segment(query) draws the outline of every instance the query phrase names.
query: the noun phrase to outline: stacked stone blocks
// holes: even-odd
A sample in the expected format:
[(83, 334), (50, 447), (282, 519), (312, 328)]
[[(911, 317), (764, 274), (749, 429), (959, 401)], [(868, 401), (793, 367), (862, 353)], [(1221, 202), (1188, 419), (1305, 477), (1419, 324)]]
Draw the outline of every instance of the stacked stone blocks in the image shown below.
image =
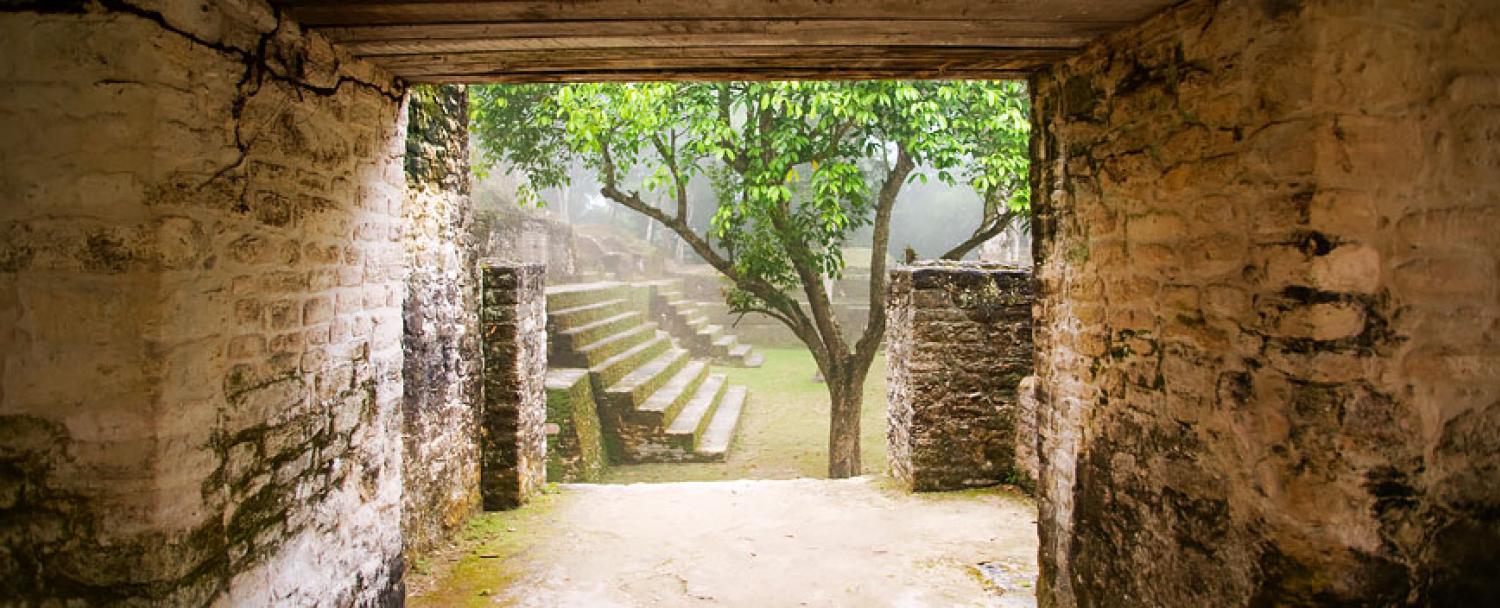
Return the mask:
[(913, 491), (946, 490), (1027, 481), (1023, 465), (1017, 461), (1017, 442), (1031, 440), (1018, 435), (1020, 403), (1017, 387), (1032, 370), (1031, 312), (1032, 278), (1028, 271), (981, 263), (935, 263), (901, 267), (891, 271), (887, 301), (889, 324), (887, 338), (888, 396), (888, 458), (893, 475)]
[(1500, 494), (1494, 481), (1500, 454), (1500, 301), (1495, 296), (1500, 259), (1500, 105), (1500, 4), (1478, 0), (1434, 4), (1373, 2), (1245, 2), (1194, 0), (1111, 36), (1033, 77), (1033, 230), (1036, 237), (1040, 399), (1039, 599), (1044, 606), (1135, 605), (1494, 605), (1500, 598)]
[(545, 386), (546, 366), (546, 316), (544, 288), (545, 268), (541, 264), (517, 265), (484, 261), (481, 265), (481, 295), (480, 328), (484, 366), (479, 424), (481, 436), (481, 493), (485, 510), (500, 510), (514, 508), (524, 503), (546, 480), (546, 447), (547, 402)]

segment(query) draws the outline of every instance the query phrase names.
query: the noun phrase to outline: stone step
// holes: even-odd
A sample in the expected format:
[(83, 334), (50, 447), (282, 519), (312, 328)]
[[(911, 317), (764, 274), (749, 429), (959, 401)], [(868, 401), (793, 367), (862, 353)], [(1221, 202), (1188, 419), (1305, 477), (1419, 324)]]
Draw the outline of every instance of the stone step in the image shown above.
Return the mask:
[(653, 337), (603, 361), (589, 368), (596, 380), (596, 386), (609, 387), (613, 386), (629, 373), (648, 361), (662, 354), (673, 346), (670, 337), (664, 332), (657, 331)]
[[(577, 349), (575, 353), (591, 366), (600, 364), (612, 357), (654, 337), (658, 328), (656, 323), (641, 323)], [(559, 359), (572, 359), (564, 356)]]
[(742, 367), (749, 368), (758, 368), (762, 366), (764, 362), (764, 357), (758, 353), (751, 353), (742, 359)]
[(738, 344), (736, 335), (722, 335), (714, 338), (710, 345), (710, 349), (714, 357), (725, 357), (729, 356), (729, 351)]
[(740, 343), (728, 349), (727, 356), (733, 358), (742, 358), (751, 353), (752, 345)]
[(654, 392), (635, 411), (653, 416), (658, 420), (670, 420), (677, 415), (707, 377), (710, 367), (705, 360), (692, 360), (684, 366), (669, 380)]
[(606, 318), (558, 332), (562, 336), (567, 338), (570, 346), (580, 350), (584, 347), (625, 331), (642, 324), (641, 313), (637, 311), (626, 311)]
[(668, 444), (687, 452), (693, 452), (698, 444), (698, 440), (708, 426), (727, 385), (726, 376), (722, 374), (712, 374), (701, 385), (690, 400), (673, 419), (666, 432)]
[(714, 343), (719, 339), (723, 331), (723, 326), (714, 324), (709, 324), (697, 328), (696, 333), (700, 338), (706, 338), (709, 343)]
[(600, 475), (605, 465), (605, 452), (596, 405), (588, 378), (588, 370), (579, 368), (550, 368), (546, 373), (544, 383), (547, 403), (546, 412), (548, 443), (546, 468), (548, 481), (559, 482), (592, 481)]
[(625, 310), (626, 299), (617, 298), (564, 309), (548, 310), (548, 325), (564, 330), (586, 325), (617, 314)]
[(623, 412), (631, 412), (643, 404), (656, 392), (690, 362), (690, 355), (685, 349), (671, 348), (660, 355), (642, 364), (626, 374), (606, 389), (606, 397), (612, 407), (618, 407)]
[(695, 454), (704, 459), (719, 461), (724, 459), (731, 444), (748, 396), (748, 389), (743, 386), (734, 386), (729, 388), (723, 397), (715, 414), (698, 441)]
[(603, 281), (592, 283), (579, 283), (550, 286), (545, 289), (548, 311), (568, 309), (624, 297), (627, 285), (617, 281)]

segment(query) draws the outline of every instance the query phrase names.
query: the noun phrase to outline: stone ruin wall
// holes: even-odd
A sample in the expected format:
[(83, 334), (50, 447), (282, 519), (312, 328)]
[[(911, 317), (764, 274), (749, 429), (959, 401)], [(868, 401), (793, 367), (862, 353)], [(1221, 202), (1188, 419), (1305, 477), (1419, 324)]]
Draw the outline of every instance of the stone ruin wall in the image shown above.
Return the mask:
[(478, 332), (479, 295), (477, 253), (471, 231), (475, 224), (469, 183), (466, 89), (456, 86), (416, 86), (409, 94), (405, 162), (408, 200), (403, 215), (408, 274), (404, 307), (403, 502), (404, 547), (409, 560), (427, 551), (479, 509), (480, 450), (476, 420), (479, 399), (480, 355)]
[(525, 503), (546, 481), (546, 450), (547, 398), (545, 390), (547, 355), (545, 292), (545, 266), (538, 264), (515, 264), (486, 260), (481, 265), (481, 289), (480, 330), (484, 367), (482, 386), (482, 403), (478, 418), (481, 447), (481, 493), (485, 510), (511, 509)]
[(577, 237), (569, 224), (548, 217), (529, 214), (520, 209), (500, 210), (486, 208), (478, 210), (474, 224), (476, 255), (482, 258), (525, 264), (546, 264), (549, 280), (554, 284), (568, 283), (579, 269)]
[(1032, 370), (1031, 312), (1032, 289), (1030, 273), (984, 263), (902, 266), (891, 271), (887, 294), (888, 461), (893, 475), (911, 490), (949, 490), (1006, 483), (1028, 483), (1017, 461), (1017, 444), (1035, 443), (1035, 435), (1022, 436), (1017, 386)]
[(1500, 601), (1500, 484), (1500, 307), (1496, 290), (1500, 253), (1500, 69), (1500, 3), (1472, 0), (1443, 4), (1192, 1), (1093, 45), (1085, 54), (1034, 76), (1033, 191), (1039, 286), (1037, 341), (1042, 410), (1040, 521), (1042, 605), (1491, 605)]
[(165, 2), (62, 3), (43, 15), (18, 5), (0, 9), (0, 196), (0, 375), (0, 597), (97, 604), (368, 605), (401, 601), (401, 449), (403, 253), (402, 87), (385, 73), (343, 55), (261, 2)]

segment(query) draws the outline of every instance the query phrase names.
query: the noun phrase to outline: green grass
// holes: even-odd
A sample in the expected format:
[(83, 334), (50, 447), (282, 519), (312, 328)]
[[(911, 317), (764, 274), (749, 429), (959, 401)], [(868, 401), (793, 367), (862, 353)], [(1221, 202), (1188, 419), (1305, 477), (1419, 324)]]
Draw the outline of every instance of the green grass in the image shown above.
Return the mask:
[[(602, 482), (617, 483), (754, 479), (823, 478), (827, 476), (827, 453), (830, 404), (826, 385), (813, 381), (815, 366), (809, 352), (802, 348), (757, 349), (765, 358), (764, 366), (754, 369), (715, 367), (714, 372), (727, 374), (729, 383), (749, 387), (750, 397), (726, 461), (719, 463), (617, 465), (606, 470)], [(885, 359), (881, 353), (873, 363), (865, 387), (861, 423), (861, 461), (865, 474), (882, 473), (886, 470), (885, 444), (887, 424), (885, 406), (886, 402)]]

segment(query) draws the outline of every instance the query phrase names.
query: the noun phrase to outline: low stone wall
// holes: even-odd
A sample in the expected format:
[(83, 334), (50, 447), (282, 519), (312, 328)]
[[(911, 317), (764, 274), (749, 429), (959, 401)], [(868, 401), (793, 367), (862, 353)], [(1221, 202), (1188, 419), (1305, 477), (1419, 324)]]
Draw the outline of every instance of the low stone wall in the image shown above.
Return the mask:
[(946, 490), (1024, 480), (1017, 461), (1018, 385), (1032, 370), (1031, 314), (1032, 284), (1030, 273), (994, 265), (968, 263), (901, 267), (891, 272), (887, 301), (888, 316), (887, 351), (889, 409), (888, 456), (893, 474), (912, 490)]
[(519, 209), (505, 209), (481, 208), (476, 211), (472, 231), (475, 248), (479, 257), (513, 263), (546, 264), (548, 278), (555, 283), (565, 281), (577, 272), (578, 255), (575, 234), (568, 224), (548, 217), (531, 214)]
[(481, 495), (485, 510), (510, 509), (525, 503), (529, 497), (546, 480), (546, 397), (545, 390), (546, 356), (545, 267), (539, 264), (505, 265), (486, 262), (481, 264), (482, 288), (481, 327), (484, 373), (482, 384), (483, 398), (480, 415), (481, 453)]

